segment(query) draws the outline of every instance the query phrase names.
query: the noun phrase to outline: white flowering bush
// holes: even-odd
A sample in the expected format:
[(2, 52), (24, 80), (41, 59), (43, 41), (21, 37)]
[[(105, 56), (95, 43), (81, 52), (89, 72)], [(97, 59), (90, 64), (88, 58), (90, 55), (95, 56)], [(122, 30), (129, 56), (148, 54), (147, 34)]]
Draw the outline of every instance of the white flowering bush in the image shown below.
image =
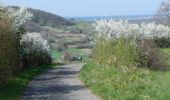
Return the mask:
[(148, 67), (152, 69), (161, 69), (161, 70), (167, 67), (165, 56), (165, 54), (158, 49), (155, 41), (159, 40), (160, 39), (169, 39), (170, 37), (170, 28), (166, 26), (162, 25), (156, 25), (153, 21), (153, 23), (132, 24), (127, 21), (117, 21), (110, 19), (112, 20), (104, 20), (98, 21), (94, 24), (96, 31), (96, 35), (94, 35), (97, 42), (92, 54), (97, 62), (100, 64), (105, 64), (123, 68), (134, 66), (144, 67)]
[(23, 35), (21, 41), (21, 45), (26, 47), (24, 47), (24, 51), (27, 53), (37, 50), (44, 52), (48, 52), (49, 51), (49, 47), (46, 39), (45, 41), (41, 36), (40, 33), (27, 33)]
[(26, 67), (30, 66), (34, 66), (46, 64), (50, 63), (52, 59), (50, 54), (49, 51), (49, 46), (46, 40), (43, 39), (39, 33), (27, 33), (23, 35), (21, 40), (20, 43), (24, 51), (24, 63)]
[(26, 7), (21, 7), (18, 9), (8, 9), (8, 11), (13, 19), (14, 19), (13, 24), (14, 29), (18, 31), (18, 30), (22, 25), (26, 23), (26, 21), (31, 20), (33, 16), (33, 14), (32, 13), (28, 11)]
[(154, 39), (152, 38), (156, 37), (160, 38), (165, 37), (169, 38), (170, 36), (170, 27), (162, 25), (158, 25), (153, 22), (151, 23), (132, 24), (127, 21), (125, 21), (121, 20), (117, 21), (111, 19), (109, 20), (104, 20), (96, 21), (95, 25), (94, 23), (97, 33), (99, 34), (97, 35), (100, 39), (100, 37), (104, 37), (109, 39), (112, 38), (120, 38), (122, 35), (126, 37), (126, 38), (129, 37), (133, 36), (134, 38), (149, 39)]
[(109, 39), (110, 38), (115, 39), (120, 37), (123, 36), (127, 38), (132, 38), (134, 40), (150, 39), (154, 40), (157, 45), (158, 46), (163, 48), (164, 47), (169, 47), (170, 45), (170, 27), (159, 24), (158, 25), (153, 22), (149, 23), (133, 24), (126, 21), (121, 20), (117, 21), (110, 19), (112, 20), (104, 20), (98, 21), (94, 24), (96, 28), (97, 33), (96, 38), (104, 37)]

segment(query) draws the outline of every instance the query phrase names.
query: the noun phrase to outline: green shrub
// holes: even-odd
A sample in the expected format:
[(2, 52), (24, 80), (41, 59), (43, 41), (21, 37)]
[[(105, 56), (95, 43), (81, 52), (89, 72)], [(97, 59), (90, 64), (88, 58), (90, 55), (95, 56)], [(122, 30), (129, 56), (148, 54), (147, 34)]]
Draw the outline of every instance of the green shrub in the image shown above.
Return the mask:
[(169, 57), (170, 56), (164, 53), (166, 52), (164, 52), (159, 48), (157, 48), (157, 44), (153, 43), (155, 42), (151, 40), (145, 40), (147, 39), (140, 41), (138, 44), (138, 62), (140, 65), (140, 67), (145, 67), (155, 70), (165, 70), (169, 68), (168, 61)]
[(162, 48), (166, 48), (170, 47), (170, 38), (163, 37), (161, 38), (156, 38), (155, 36), (154, 40), (155, 44), (159, 47)]
[(96, 45), (92, 52), (93, 56), (98, 63), (104, 65), (111, 65), (117, 67), (125, 67), (136, 66), (136, 60), (137, 56), (136, 47), (131, 41), (129, 41), (122, 37), (122, 38), (115, 40), (110, 40), (102, 39), (98, 40)]
[(133, 40), (122, 37), (123, 38), (113, 39), (108, 39), (100, 38), (97, 42), (95, 48), (93, 49), (92, 56), (94, 57), (95, 61), (101, 65), (106, 65), (113, 66), (119, 68), (125, 67), (126, 68), (133, 67), (137, 67), (148, 68), (156, 70), (164, 70), (169, 67), (168, 66), (167, 61), (169, 57), (164, 54), (161, 50), (157, 48), (153, 41), (149, 40), (146, 40), (138, 41), (138, 43), (134, 43)]

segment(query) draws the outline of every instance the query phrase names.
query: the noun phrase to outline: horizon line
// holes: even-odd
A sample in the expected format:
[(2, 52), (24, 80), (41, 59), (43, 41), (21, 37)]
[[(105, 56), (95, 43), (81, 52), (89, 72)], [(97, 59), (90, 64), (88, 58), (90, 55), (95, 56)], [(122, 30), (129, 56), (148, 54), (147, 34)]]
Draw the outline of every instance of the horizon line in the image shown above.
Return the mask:
[(64, 16), (62, 17), (71, 18), (91, 18), (95, 17), (93, 18), (98, 17), (138, 17), (142, 16), (140, 17), (145, 16), (154, 16), (154, 14), (148, 14), (144, 15), (146, 14), (143, 14), (139, 15), (115, 15), (103, 16), (105, 15), (98, 16), (100, 15), (94, 16), (90, 16), (92, 15), (86, 16)]

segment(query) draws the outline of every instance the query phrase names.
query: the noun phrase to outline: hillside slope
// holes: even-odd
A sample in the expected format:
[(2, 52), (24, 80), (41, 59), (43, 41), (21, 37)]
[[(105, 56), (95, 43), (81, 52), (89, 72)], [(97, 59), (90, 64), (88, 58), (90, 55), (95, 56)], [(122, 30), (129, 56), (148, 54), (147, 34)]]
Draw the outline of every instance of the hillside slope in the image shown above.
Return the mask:
[(33, 13), (34, 17), (32, 21), (39, 24), (43, 26), (49, 26), (54, 27), (66, 25), (67, 26), (68, 25), (72, 25), (73, 23), (65, 19), (65, 18), (51, 13), (40, 10), (29, 8), (27, 9), (29, 10)]
[[(28, 9), (29, 11), (33, 13), (33, 15), (34, 15), (32, 20), (28, 22), (26, 22), (25, 27), (28, 33), (29, 32), (36, 32), (41, 33), (41, 36), (46, 40), (47, 40), (52, 50), (57, 50), (65, 48), (64, 46), (67, 45), (67, 47), (75, 47), (80, 48), (91, 47), (89, 43), (86, 43), (90, 41), (87, 38), (86, 40), (85, 34), (88, 34), (93, 32), (92, 22), (81, 21), (71, 20), (73, 21), (68, 20), (65, 18), (51, 13), (35, 9), (29, 8)], [(20, 8), (17, 6), (8, 6), (18, 10)]]
[[(48, 12), (36, 9), (30, 8), (27, 9), (34, 14), (32, 15), (34, 16), (32, 20), (26, 23), (26, 27), (28, 31), (33, 32), (39, 32), (44, 30), (42, 26), (46, 26), (56, 28), (62, 26), (69, 26), (74, 25), (74, 23), (70, 21), (65, 18), (58, 15), (53, 14)], [(20, 7), (16, 6), (8, 6), (11, 8), (17, 9)]]

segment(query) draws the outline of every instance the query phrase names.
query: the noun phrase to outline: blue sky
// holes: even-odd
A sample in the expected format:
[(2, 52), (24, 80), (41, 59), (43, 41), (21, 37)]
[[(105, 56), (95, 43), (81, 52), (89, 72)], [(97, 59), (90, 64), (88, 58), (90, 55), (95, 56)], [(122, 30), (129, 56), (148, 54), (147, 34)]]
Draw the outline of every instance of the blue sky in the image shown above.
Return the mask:
[(8, 5), (16, 5), (29, 7), (39, 9), (46, 11), (51, 12), (55, 14), (60, 15), (65, 17), (69, 17), (96, 16), (111, 16), (130, 15), (151, 15), (155, 13), (160, 4), (163, 0), (4, 0), (5, 4)]

